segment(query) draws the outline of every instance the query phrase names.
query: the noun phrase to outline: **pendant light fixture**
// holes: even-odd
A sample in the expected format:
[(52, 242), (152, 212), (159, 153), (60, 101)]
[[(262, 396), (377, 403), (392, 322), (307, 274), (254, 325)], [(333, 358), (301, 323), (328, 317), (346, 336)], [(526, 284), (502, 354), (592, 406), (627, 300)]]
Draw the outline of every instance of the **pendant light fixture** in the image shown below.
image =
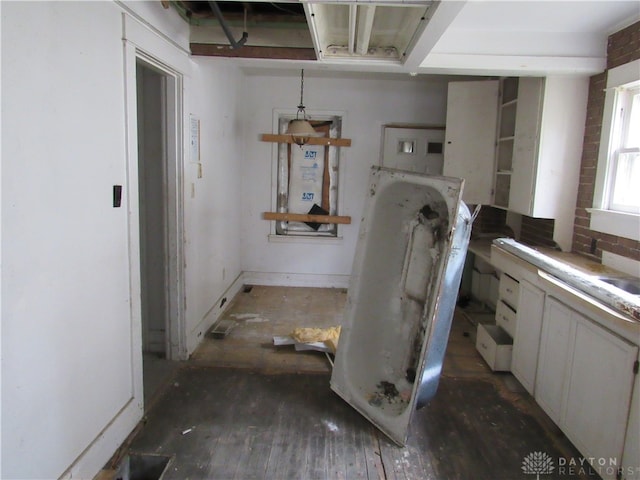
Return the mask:
[(310, 136), (314, 135), (316, 133), (306, 117), (305, 107), (303, 101), (304, 75), (304, 71), (302, 68), (301, 74), (300, 103), (297, 108), (296, 119), (290, 121), (287, 130), (286, 134), (292, 136), (293, 142), (300, 146), (302, 146), (308, 142)]

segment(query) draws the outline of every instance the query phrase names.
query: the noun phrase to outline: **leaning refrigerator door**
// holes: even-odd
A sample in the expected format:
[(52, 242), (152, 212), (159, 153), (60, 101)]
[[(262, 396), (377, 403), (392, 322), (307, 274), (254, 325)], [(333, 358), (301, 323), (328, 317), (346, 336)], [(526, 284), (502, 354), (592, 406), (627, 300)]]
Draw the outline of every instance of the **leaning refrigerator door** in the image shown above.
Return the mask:
[(333, 390), (399, 445), (404, 445), (413, 412), (434, 396), (437, 389), (471, 230), (470, 212), (461, 200), (463, 180), (455, 178), (434, 177), (402, 171), (373, 167), (350, 283), (343, 325), (331, 380)]

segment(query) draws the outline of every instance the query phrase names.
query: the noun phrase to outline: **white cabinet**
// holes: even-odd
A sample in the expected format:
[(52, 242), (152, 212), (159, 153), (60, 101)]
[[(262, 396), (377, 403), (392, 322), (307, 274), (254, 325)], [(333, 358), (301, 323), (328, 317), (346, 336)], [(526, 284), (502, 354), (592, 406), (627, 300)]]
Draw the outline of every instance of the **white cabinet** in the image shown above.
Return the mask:
[(450, 82), (448, 86), (447, 108), (443, 171), (445, 176), (451, 176), (465, 179), (463, 199), (467, 204), (492, 204), (493, 166), (495, 151), (495, 135), (497, 120), (498, 80), (484, 81)]
[(640, 446), (640, 375), (636, 375), (627, 427), (625, 441), (625, 445), (622, 460), (622, 478), (625, 480), (640, 480)]
[[(582, 149), (587, 96), (588, 80), (579, 78), (544, 77), (503, 78), (500, 109), (500, 124), (498, 130), (496, 164), (496, 205), (529, 216), (547, 218), (556, 218), (567, 208), (560, 204), (564, 199), (575, 202)], [(505, 181), (499, 182), (500, 175), (505, 175)], [(502, 184), (506, 192), (498, 190)]]
[(561, 303), (551, 297), (547, 297), (545, 304), (535, 388), (535, 399), (554, 422), (560, 425), (564, 388), (569, 367), (570, 353), (573, 347), (573, 333), (575, 327), (571, 310)]
[(443, 170), (445, 176), (465, 178), (463, 200), (470, 204), (490, 204), (532, 217), (556, 219), (554, 239), (566, 252), (571, 246), (584, 133), (588, 92), (588, 77), (534, 77), (449, 83)]
[[(547, 297), (545, 304), (535, 391), (536, 400), (586, 458), (620, 459), (623, 452), (634, 377), (634, 364), (638, 356), (638, 347), (611, 333), (552, 297)], [(603, 478), (615, 478), (616, 471), (609, 475), (603, 471)]]
[[(556, 219), (554, 239), (564, 250), (570, 250), (582, 152), (588, 90), (588, 78), (564, 77), (524, 78), (504, 79), (501, 98), (500, 117), (496, 147), (496, 168), (494, 205), (531, 217)], [(517, 97), (513, 98), (514, 83), (517, 79)]]
[(633, 383), (634, 379), (633, 370), (638, 348), (580, 316), (577, 320), (575, 328), (575, 341), (570, 374), (566, 388), (566, 399), (561, 419), (561, 427), (567, 436), (585, 457), (620, 459), (623, 451)]
[(503, 272), (500, 277), (495, 315), (496, 325), (490, 325), (477, 324), (476, 348), (493, 371), (510, 371), (513, 345), (513, 336), (515, 332), (518, 300), (518, 281)]
[(521, 280), (519, 286), (519, 292), (518, 309), (513, 347), (511, 371), (530, 394), (534, 394), (541, 331), (545, 298), (545, 292), (525, 280)]

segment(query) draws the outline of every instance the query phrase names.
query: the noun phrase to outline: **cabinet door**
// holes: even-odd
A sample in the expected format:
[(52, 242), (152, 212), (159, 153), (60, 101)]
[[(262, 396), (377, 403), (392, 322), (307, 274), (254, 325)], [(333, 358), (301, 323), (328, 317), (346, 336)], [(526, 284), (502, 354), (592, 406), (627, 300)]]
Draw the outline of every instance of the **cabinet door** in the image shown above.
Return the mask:
[(640, 375), (636, 374), (634, 384), (630, 411), (627, 425), (622, 462), (623, 474), (622, 478), (626, 480), (640, 480), (640, 446)]
[(512, 357), (512, 372), (530, 394), (534, 395), (534, 390), (537, 366), (545, 298), (545, 292), (526, 281), (522, 280), (519, 287), (520, 293), (518, 303), (518, 310)]
[(515, 128), (514, 147), (512, 162), (511, 186), (509, 194), (509, 210), (526, 215), (531, 215), (535, 190), (538, 150), (540, 135), (544, 78), (520, 78), (519, 83)]
[(575, 327), (572, 317), (572, 311), (552, 297), (547, 297), (545, 304), (535, 389), (535, 399), (556, 424), (560, 425), (562, 407), (567, 375), (571, 360), (570, 353), (572, 351)]
[[(574, 312), (576, 329), (573, 359), (567, 387), (567, 396), (562, 415), (561, 428), (585, 457), (606, 458), (616, 458), (620, 461), (623, 449), (628, 415), (634, 378), (633, 365), (637, 357), (637, 347), (614, 335), (582, 316)], [(615, 471), (611, 477), (615, 479)]]
[(449, 82), (448, 89), (446, 127), (443, 171), (445, 176), (451, 176), (465, 179), (463, 199), (467, 204), (492, 204), (492, 197), (498, 98), (498, 80), (487, 81)]

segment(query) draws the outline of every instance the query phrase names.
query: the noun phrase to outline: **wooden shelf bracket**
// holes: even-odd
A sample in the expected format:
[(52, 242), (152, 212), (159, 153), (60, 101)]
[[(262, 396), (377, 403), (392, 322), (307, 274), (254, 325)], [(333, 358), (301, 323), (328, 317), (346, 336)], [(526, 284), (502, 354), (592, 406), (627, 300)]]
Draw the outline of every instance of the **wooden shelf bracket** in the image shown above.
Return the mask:
[[(351, 139), (341, 138), (315, 137), (309, 137), (307, 144), (312, 145), (334, 146), (341, 147), (347, 147), (351, 146)], [(261, 134), (260, 140), (264, 142), (281, 143), (294, 143), (290, 135), (280, 134)]]
[(327, 224), (351, 224), (351, 216), (321, 215), (303, 214), (272, 212), (264, 212), (262, 217), (266, 220), (286, 221), (309, 222)]

